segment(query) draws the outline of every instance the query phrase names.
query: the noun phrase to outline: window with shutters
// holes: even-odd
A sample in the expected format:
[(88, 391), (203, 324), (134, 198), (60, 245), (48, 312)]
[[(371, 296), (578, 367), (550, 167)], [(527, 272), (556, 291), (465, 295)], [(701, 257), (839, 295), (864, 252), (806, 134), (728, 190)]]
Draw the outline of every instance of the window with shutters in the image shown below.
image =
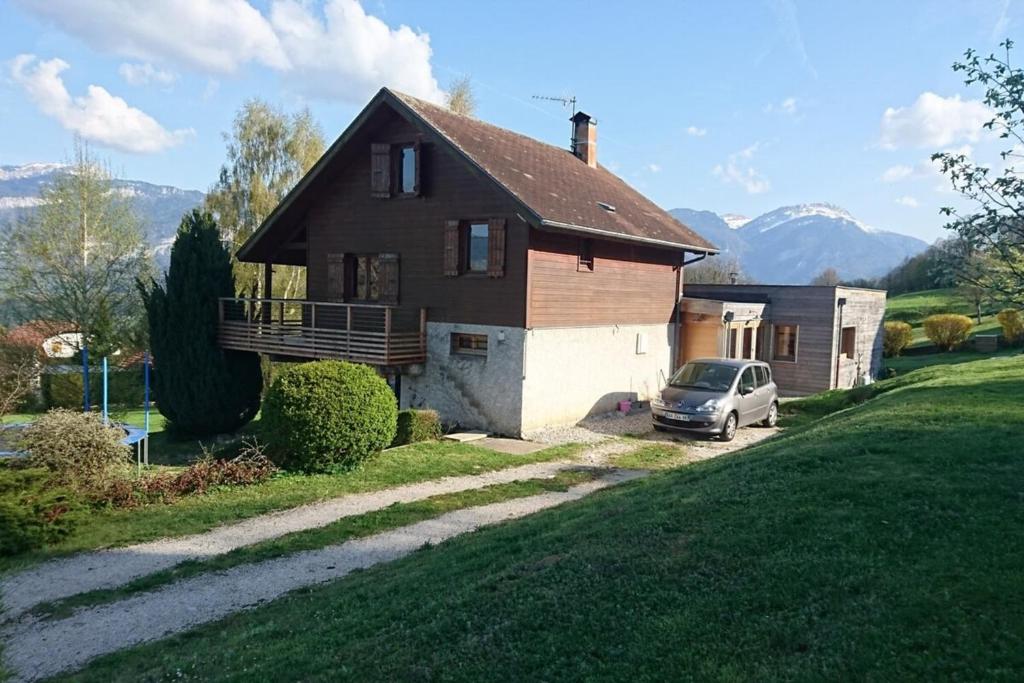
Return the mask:
[(454, 277), (464, 274), (486, 275), (490, 277), (503, 277), (505, 265), (505, 219), (491, 219), (487, 220), (446, 221), (444, 236), (444, 275)]
[(397, 172), (397, 181), (396, 185), (400, 194), (414, 196), (419, 194), (419, 147), (416, 143), (397, 146), (395, 155)]
[(375, 143), (371, 144), (371, 195), (378, 198), (385, 198), (393, 196), (405, 197), (418, 196), (421, 192), (421, 145), (417, 142), (399, 144)]

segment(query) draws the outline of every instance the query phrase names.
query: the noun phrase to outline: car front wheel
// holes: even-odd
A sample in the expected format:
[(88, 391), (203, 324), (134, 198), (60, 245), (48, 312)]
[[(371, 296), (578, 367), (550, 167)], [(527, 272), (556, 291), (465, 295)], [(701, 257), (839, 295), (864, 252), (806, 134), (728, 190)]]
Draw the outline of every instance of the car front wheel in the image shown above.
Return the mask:
[(762, 424), (766, 427), (775, 427), (778, 421), (778, 405), (773, 402), (769, 409), (768, 413)]
[(733, 440), (736, 434), (738, 424), (738, 420), (735, 413), (730, 413), (727, 417), (722, 429), (720, 436), (720, 440), (724, 442), (729, 442)]

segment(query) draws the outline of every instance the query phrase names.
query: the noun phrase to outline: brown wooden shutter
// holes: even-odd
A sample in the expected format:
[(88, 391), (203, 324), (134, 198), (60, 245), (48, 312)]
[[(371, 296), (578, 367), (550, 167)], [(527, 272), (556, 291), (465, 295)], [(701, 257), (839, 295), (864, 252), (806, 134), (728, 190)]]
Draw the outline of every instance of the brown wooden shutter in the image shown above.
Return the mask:
[(379, 256), (379, 277), (380, 295), (381, 303), (397, 305), (399, 301), (399, 255), (395, 253), (381, 253)]
[(445, 224), (444, 239), (444, 266), (443, 271), (445, 276), (451, 277), (455, 277), (459, 275), (459, 234), (460, 222), (457, 220), (447, 220)]
[(340, 302), (344, 300), (345, 292), (345, 254), (341, 253), (327, 253), (327, 296), (329, 301)]
[(371, 148), (371, 193), (372, 197), (386, 198), (391, 196), (391, 149), (389, 144), (383, 143), (372, 143)]
[(491, 277), (503, 277), (505, 264), (505, 245), (506, 221), (502, 218), (491, 218), (488, 223), (488, 275)]
[(413, 194), (418, 196), (423, 192), (421, 183), (423, 159), (422, 154), (423, 152), (421, 143), (417, 140), (414, 144), (415, 172), (414, 185)]

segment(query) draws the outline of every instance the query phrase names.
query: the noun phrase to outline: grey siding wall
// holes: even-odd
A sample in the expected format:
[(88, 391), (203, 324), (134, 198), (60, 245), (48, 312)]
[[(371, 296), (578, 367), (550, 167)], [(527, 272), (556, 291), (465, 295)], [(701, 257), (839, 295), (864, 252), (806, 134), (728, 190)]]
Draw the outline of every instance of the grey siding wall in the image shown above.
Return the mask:
[[(842, 313), (842, 326), (856, 328), (853, 355), (839, 359), (839, 388), (847, 388), (855, 385), (857, 378), (867, 376), (874, 378), (879, 377), (882, 367), (883, 326), (886, 300), (886, 293), (882, 291), (836, 287), (836, 300), (844, 296), (847, 301)], [(837, 308), (837, 326), (838, 324), (838, 305)], [(838, 344), (834, 352), (838, 352)]]
[[(856, 357), (840, 363), (840, 386), (852, 386), (860, 366), (862, 374), (878, 375), (881, 364), (881, 334), (885, 305), (885, 291), (834, 287), (763, 285), (686, 285), (684, 293), (687, 297), (711, 298), (726, 301), (767, 301), (769, 305), (767, 337), (761, 357), (770, 363), (781, 394), (786, 395), (807, 395), (836, 387), (837, 331), (838, 318), (837, 303), (839, 297), (847, 297), (843, 325), (857, 327)], [(782, 324), (798, 325), (797, 358), (795, 362), (774, 360), (774, 326)]]

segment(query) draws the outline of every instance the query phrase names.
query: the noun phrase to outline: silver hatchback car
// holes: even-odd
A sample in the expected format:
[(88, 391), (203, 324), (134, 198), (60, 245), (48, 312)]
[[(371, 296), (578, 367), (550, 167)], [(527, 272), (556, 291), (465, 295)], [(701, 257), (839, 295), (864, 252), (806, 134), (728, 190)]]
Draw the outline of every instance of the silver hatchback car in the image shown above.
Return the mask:
[(760, 361), (711, 358), (691, 361), (682, 366), (672, 377), (659, 396), (651, 401), (653, 428), (659, 431), (675, 430), (719, 436), (722, 441), (732, 441), (739, 427), (757, 423), (775, 427), (778, 419), (778, 402), (777, 389), (768, 364)]

